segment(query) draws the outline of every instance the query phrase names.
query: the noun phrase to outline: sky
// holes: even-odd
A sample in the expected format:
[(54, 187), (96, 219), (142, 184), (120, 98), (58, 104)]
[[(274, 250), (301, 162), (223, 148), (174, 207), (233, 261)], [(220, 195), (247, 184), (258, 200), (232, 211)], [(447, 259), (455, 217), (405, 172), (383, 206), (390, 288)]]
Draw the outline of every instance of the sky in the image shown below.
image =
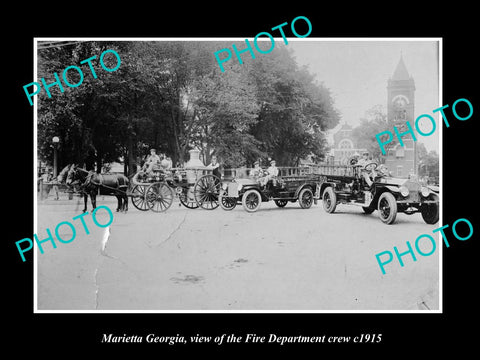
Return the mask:
[(431, 136), (425, 137), (419, 136), (417, 140), (424, 143), (427, 149), (439, 151), (439, 115), (431, 112), (442, 105), (439, 101), (439, 41), (435, 39), (403, 39), (402, 41), (395, 39), (358, 40), (354, 39), (313, 39), (309, 38), (297, 39), (289, 39), (288, 48), (293, 50), (294, 55), (299, 65), (306, 65), (311, 73), (316, 75), (316, 80), (330, 89), (336, 106), (341, 115), (340, 125), (346, 122), (350, 125), (356, 126), (367, 110), (378, 104), (383, 105), (386, 112), (387, 98), (387, 80), (392, 77), (401, 55), (410, 75), (415, 80), (415, 103), (414, 114), (415, 118), (422, 114), (430, 114), (437, 120), (437, 130)]

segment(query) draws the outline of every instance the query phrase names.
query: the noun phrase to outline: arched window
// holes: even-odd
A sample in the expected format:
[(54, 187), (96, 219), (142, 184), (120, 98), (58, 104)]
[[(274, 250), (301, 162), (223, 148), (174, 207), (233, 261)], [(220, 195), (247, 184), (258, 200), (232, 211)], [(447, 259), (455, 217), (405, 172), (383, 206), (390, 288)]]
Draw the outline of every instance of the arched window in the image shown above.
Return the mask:
[(392, 149), (395, 156), (397, 158), (404, 158), (405, 156), (405, 148), (399, 144), (398, 144)]
[(339, 143), (338, 148), (343, 149), (353, 149), (353, 142), (349, 139), (342, 139)]

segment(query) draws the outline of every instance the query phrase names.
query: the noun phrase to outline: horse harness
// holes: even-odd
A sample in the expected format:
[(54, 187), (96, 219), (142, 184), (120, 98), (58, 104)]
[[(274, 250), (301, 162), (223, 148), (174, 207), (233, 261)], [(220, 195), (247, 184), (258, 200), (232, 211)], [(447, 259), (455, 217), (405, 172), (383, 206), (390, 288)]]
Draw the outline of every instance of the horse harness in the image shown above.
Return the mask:
[[(87, 188), (90, 184), (98, 187), (99, 186), (110, 189), (116, 191), (122, 191), (121, 188), (128, 187), (127, 179), (124, 177), (111, 174), (98, 174), (93, 171), (88, 171), (88, 174), (84, 182), (81, 186), (82, 189)], [(82, 171), (87, 172), (86, 170), (82, 169), (77, 169)], [(94, 181), (96, 176), (99, 182)]]

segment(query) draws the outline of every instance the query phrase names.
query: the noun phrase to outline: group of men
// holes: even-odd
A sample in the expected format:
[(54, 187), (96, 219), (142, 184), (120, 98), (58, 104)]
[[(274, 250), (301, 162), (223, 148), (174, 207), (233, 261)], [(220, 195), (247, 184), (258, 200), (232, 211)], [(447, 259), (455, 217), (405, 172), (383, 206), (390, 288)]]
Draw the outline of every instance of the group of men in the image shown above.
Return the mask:
[(277, 167), (276, 166), (276, 161), (274, 160), (270, 160), (270, 165), (267, 170), (265, 170), (260, 167), (260, 163), (258, 159), (257, 161), (254, 162), (254, 167), (250, 172), (250, 177), (258, 181), (261, 186), (265, 186), (268, 182), (270, 180), (275, 180), (275, 179), (278, 175), (279, 171)]
[[(255, 160), (253, 169), (250, 172), (250, 177), (258, 181), (261, 186), (265, 186), (270, 180), (274, 181), (278, 175), (279, 171), (276, 165), (276, 161), (272, 159), (270, 160), (270, 166), (265, 170), (260, 167), (260, 160)], [(155, 169), (166, 170), (170, 170), (172, 167), (172, 161), (169, 157), (156, 155), (156, 149), (151, 149), (150, 154), (147, 158), (142, 168), (143, 171), (150, 173)], [(364, 179), (368, 186), (371, 186), (373, 182), (372, 180), (376, 175), (375, 170), (370, 171), (365, 171), (365, 166), (373, 162), (369, 157), (368, 152), (365, 152), (360, 159), (358, 159), (354, 165), (355, 166), (361, 167), (361, 172)], [(207, 167), (213, 170), (213, 174), (220, 178), (221, 178), (220, 171), (220, 166), (215, 155), (213, 155), (210, 163)], [(376, 168), (376, 171), (386, 175), (388, 171), (383, 164)]]
[(150, 149), (150, 155), (148, 155), (142, 168), (142, 170), (148, 173), (151, 173), (154, 169), (169, 170), (172, 168), (172, 161), (170, 158), (163, 155), (161, 156), (157, 155), (155, 149)]
[[(156, 154), (156, 150), (152, 148), (150, 151), (150, 155), (148, 155), (142, 168), (142, 171), (150, 173), (154, 170), (160, 170), (167, 171), (172, 169), (172, 162), (171, 158), (163, 155), (160, 156)], [(206, 167), (213, 171), (213, 175), (218, 176), (216, 177), (221, 178), (220, 165), (217, 160), (217, 158), (214, 154), (211, 159), (211, 163)]]

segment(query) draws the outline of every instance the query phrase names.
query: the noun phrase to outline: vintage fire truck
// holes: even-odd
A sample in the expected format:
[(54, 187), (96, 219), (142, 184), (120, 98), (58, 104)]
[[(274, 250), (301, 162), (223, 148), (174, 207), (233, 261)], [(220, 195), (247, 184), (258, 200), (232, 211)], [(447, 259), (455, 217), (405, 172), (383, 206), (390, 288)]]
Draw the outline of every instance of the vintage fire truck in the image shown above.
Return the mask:
[[(377, 164), (372, 162), (363, 167), (357, 166), (317, 166), (314, 172), (320, 174), (320, 192), (324, 209), (328, 213), (334, 213), (337, 204), (344, 204), (360, 206), (366, 214), (370, 214), (377, 210), (381, 221), (387, 224), (394, 224), (398, 211), (409, 215), (420, 212), (423, 219), (427, 224), (435, 224), (439, 219), (439, 187), (437, 186), (423, 184), (413, 179), (391, 177), (378, 168)], [(369, 185), (366, 181), (363, 171), (373, 182)]]
[(231, 210), (235, 208), (237, 204), (242, 204), (244, 209), (248, 212), (254, 212), (258, 210), (262, 202), (274, 201), (277, 206), (281, 208), (285, 207), (290, 202), (298, 202), (302, 208), (307, 209), (311, 207), (313, 203), (316, 203), (320, 195), (319, 181), (319, 176), (312, 173), (310, 168), (306, 167), (279, 167), (279, 175), (262, 185), (262, 181), (248, 176), (248, 169), (242, 174), (237, 173), (230, 182), (223, 182), (219, 201), (221, 207), (225, 210)]

